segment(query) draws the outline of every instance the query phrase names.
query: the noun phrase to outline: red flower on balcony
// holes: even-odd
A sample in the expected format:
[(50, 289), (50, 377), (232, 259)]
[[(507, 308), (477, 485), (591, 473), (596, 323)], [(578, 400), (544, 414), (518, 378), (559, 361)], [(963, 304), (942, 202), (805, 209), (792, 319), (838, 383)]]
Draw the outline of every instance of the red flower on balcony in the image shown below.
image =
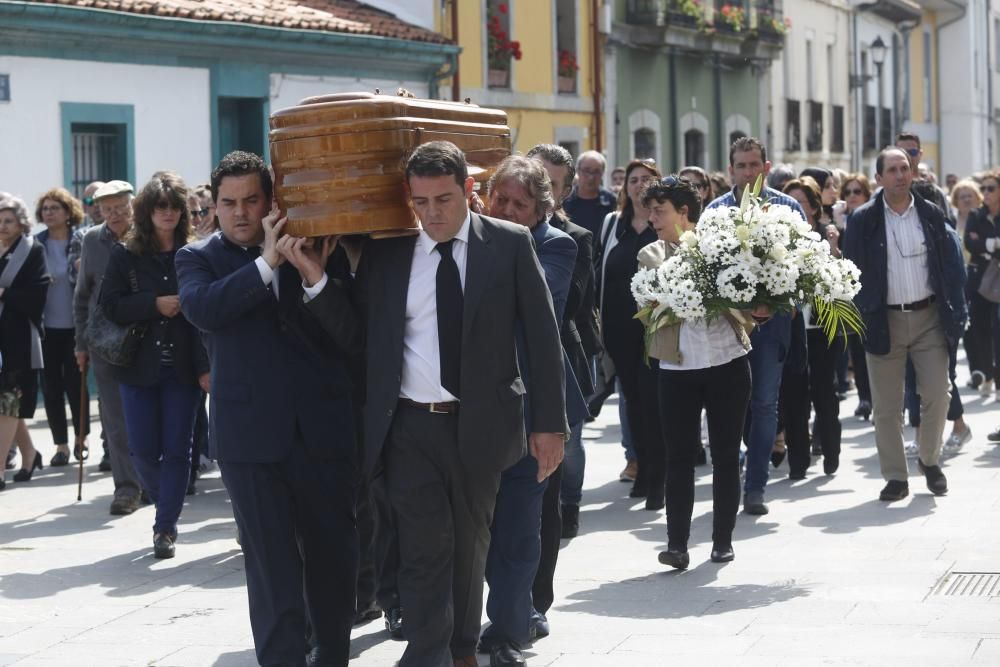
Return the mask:
[(499, 14), (507, 14), (508, 8), (505, 3), (500, 3), (494, 11), (491, 7), (487, 23), (488, 55), (488, 64), (490, 69), (499, 70), (510, 70), (511, 59), (520, 60), (522, 56), (520, 41), (511, 40), (508, 32), (504, 28)]
[(563, 77), (575, 77), (576, 73), (579, 69), (578, 63), (574, 53), (569, 50), (558, 50), (558, 76)]

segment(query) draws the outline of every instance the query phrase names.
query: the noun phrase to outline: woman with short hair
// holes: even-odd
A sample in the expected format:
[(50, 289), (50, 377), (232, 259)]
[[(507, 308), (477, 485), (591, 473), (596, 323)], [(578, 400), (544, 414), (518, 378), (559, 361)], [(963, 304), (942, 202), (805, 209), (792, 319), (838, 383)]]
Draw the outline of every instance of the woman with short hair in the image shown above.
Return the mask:
[[(22, 469), (13, 477), (16, 482), (29, 481), (34, 470), (42, 468), (41, 455), (34, 447), (24, 420), (33, 418), (37, 393), (37, 371), (43, 367), (41, 330), (49, 280), (45, 262), (45, 250), (32, 237), (27, 207), (21, 199), (3, 193), (0, 197), (0, 461), (4, 461), (15, 438), (21, 455)], [(0, 491), (5, 487), (5, 480), (0, 472)]]
[(69, 401), (75, 436), (74, 456), (77, 460), (89, 456), (86, 441), (89, 431), (89, 403), (85, 392), (81, 393), (81, 373), (75, 357), (75, 328), (73, 308), (74, 287), (70, 263), (70, 244), (74, 230), (85, 220), (82, 204), (64, 188), (58, 187), (49, 190), (39, 197), (35, 212), (36, 220), (47, 227), (34, 237), (45, 251), (47, 268), (50, 280), (44, 313), (44, 335), (42, 341), (44, 368), (41, 374), (45, 411), (50, 431), (57, 449), (49, 463), (53, 468), (69, 464), (68, 426), (66, 419), (65, 400)]
[(174, 555), (178, 521), (188, 483), (194, 423), (200, 388), (208, 387), (208, 360), (197, 331), (181, 314), (174, 258), (177, 251), (192, 239), (185, 184), (176, 174), (161, 171), (146, 185), (133, 202), (134, 223), (121, 244), (114, 246), (102, 286), (100, 304), (109, 319), (123, 326), (140, 325), (144, 332), (135, 357), (128, 366), (115, 366), (114, 373), (119, 382), (130, 454), (143, 486), (157, 507), (153, 532), (154, 556), (168, 559)]

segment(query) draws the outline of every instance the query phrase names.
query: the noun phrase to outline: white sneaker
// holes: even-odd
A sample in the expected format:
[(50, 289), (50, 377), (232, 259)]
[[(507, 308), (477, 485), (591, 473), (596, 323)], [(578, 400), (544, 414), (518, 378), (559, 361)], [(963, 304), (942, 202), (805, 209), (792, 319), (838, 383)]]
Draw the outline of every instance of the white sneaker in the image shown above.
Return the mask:
[(915, 440), (906, 442), (904, 446), (904, 451), (907, 458), (914, 458), (918, 456), (919, 452), (919, 445)]
[(942, 453), (946, 455), (952, 455), (956, 454), (961, 450), (962, 446), (972, 438), (972, 434), (971, 427), (967, 426), (964, 432), (960, 434), (952, 433), (944, 443)]
[(979, 386), (979, 392), (981, 397), (989, 397), (993, 393), (994, 387), (994, 380), (984, 380)]

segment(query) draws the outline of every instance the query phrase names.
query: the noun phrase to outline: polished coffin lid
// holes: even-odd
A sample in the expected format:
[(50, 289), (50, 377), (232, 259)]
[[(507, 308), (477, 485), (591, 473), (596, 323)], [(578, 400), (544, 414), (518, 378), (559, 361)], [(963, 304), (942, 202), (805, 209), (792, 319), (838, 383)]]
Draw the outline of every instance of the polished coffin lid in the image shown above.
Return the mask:
[(303, 99), (297, 106), (276, 111), (270, 117), (270, 156), (275, 175), (275, 191), (279, 205), (288, 217), (287, 232), (300, 236), (319, 236), (331, 234), (355, 234), (390, 235), (412, 232), (418, 226), (404, 190), (405, 162), (414, 148), (427, 141), (444, 140), (453, 142), (465, 153), (471, 176), (483, 183), (502, 159), (510, 154), (511, 138), (505, 112), (471, 104), (367, 93), (344, 93)]

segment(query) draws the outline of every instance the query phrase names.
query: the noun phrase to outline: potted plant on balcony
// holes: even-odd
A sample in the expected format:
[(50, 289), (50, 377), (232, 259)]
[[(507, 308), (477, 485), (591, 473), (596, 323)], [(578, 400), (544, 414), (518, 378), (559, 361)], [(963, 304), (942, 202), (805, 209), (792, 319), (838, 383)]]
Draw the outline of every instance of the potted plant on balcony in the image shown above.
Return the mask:
[(745, 12), (741, 6), (729, 4), (725, 4), (715, 13), (715, 26), (718, 32), (739, 33), (744, 29), (745, 21)]
[(671, 4), (670, 17), (670, 22), (675, 25), (689, 27), (693, 29), (703, 28), (705, 16), (703, 7), (700, 0), (673, 0)]
[(558, 52), (558, 91), (561, 93), (573, 93), (576, 89), (576, 74), (579, 68), (575, 55), (571, 50), (560, 49)]
[(784, 20), (774, 16), (771, 12), (764, 10), (760, 10), (757, 16), (757, 33), (761, 39), (771, 41), (781, 41), (787, 31), (791, 25), (791, 19), (786, 17)]
[(488, 83), (490, 88), (506, 88), (510, 86), (510, 72), (512, 60), (520, 60), (522, 56), (519, 41), (511, 40), (508, 32), (504, 27), (500, 16), (508, 14), (508, 6), (504, 3), (499, 3), (494, 11), (491, 5), (489, 12), (487, 26)]

